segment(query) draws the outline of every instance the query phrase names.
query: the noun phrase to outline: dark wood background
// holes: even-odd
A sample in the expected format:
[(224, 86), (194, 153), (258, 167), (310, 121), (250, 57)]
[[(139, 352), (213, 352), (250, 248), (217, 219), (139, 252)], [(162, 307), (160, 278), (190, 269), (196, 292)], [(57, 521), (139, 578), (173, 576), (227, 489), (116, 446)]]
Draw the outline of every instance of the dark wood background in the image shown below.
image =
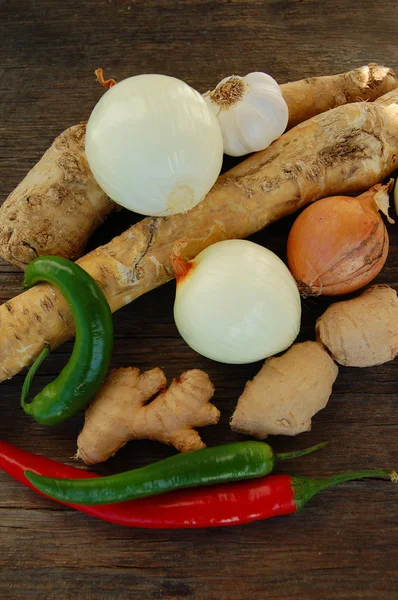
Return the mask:
[[(219, 0), (215, 1), (139, 0), (0, 0), (0, 201), (4, 200), (62, 130), (86, 118), (103, 92), (92, 73), (100, 65), (107, 76), (122, 79), (133, 74), (153, 72), (175, 75), (204, 92), (228, 74), (264, 70), (281, 82), (344, 71), (373, 61), (398, 69), (397, 21), (398, 2), (351, 0)], [(398, 597), (398, 560), (397, 489), (385, 482), (371, 481), (347, 484), (316, 497), (301, 514), (236, 528), (170, 532), (130, 530), (106, 524), (43, 499), (0, 472), (0, 599), (80, 600), (157, 599), (238, 600), (249, 598), (292, 599), (393, 599)], [(342, 368), (328, 407), (315, 418), (312, 431), (296, 439), (272, 438), (276, 450), (287, 450), (329, 439), (328, 450), (284, 465), (282, 470), (313, 476), (366, 467), (398, 467), (397, 409), (398, 361), (378, 367), (360, 370)], [(115, 317), (115, 345), (113, 366), (163, 367), (169, 379), (192, 367), (207, 369), (216, 386), (215, 403), (223, 411), (220, 425), (203, 430), (203, 439), (211, 445), (240, 439), (230, 431), (227, 423), (244, 384), (261, 365), (229, 366), (207, 361), (190, 350), (178, 335), (172, 316), (174, 282), (125, 307)], [(22, 374), (0, 385), (0, 438), (31, 451), (71, 464), (82, 415), (56, 428), (43, 428), (25, 416), (19, 406)], [(152, 442), (133, 442), (97, 471), (110, 474), (173, 454), (172, 450)], [(289, 218), (252, 237), (284, 257), (286, 237), (293, 220)], [(50, 356), (36, 381), (36, 390), (43, 388), (65, 363), (73, 346), (69, 342)], [(135, 221), (131, 213), (115, 214), (90, 241), (90, 248), (103, 243)], [(398, 288), (398, 226), (389, 226), (392, 245), (388, 261), (378, 280)], [(328, 300), (305, 300), (300, 341), (314, 338), (314, 322), (328, 304)], [(8, 265), (0, 262), (0, 298), (2, 302), (21, 292), (21, 274)]]

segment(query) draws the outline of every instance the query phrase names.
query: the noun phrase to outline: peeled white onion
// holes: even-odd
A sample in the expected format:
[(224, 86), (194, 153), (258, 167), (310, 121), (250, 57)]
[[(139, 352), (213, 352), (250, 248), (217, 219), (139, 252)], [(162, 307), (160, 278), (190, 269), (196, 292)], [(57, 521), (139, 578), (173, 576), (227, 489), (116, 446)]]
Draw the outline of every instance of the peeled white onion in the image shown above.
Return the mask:
[(257, 244), (244, 240), (228, 240), (213, 244), (198, 255), (193, 261), (185, 262), (174, 254), (173, 263), (177, 279), (177, 287), (174, 308), (174, 318), (179, 332), (190, 347), (205, 357), (224, 363), (237, 364), (251, 363), (279, 353), (289, 347), (294, 341), (300, 329), (301, 305), (297, 285), (285, 264), (271, 251)]
[(184, 82), (172, 77), (152, 74), (131, 77), (115, 85), (107, 91), (95, 107), (87, 124), (86, 151), (88, 162), (95, 178), (103, 190), (117, 203), (128, 209), (144, 215), (164, 216), (187, 211), (200, 202), (212, 187), (220, 173), (223, 155), (223, 144), (221, 131), (217, 119), (200, 94)]

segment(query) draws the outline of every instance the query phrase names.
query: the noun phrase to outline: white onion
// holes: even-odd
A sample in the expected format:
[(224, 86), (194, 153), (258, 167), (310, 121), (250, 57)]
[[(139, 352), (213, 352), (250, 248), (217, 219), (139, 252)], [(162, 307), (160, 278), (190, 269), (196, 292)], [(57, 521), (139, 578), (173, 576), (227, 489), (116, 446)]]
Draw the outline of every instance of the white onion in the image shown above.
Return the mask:
[(148, 74), (128, 78), (109, 89), (94, 108), (87, 125), (86, 144), (87, 159), (94, 176), (100, 186), (114, 201), (128, 209), (144, 215), (163, 216), (187, 211), (201, 201), (216, 181), (222, 165), (223, 147), (221, 131), (216, 118), (200, 94), (185, 83), (175, 78), (162, 75)]
[(228, 240), (213, 244), (187, 263), (174, 255), (173, 262), (177, 277), (177, 286), (174, 313), (175, 322), (181, 335), (191, 348), (206, 357), (224, 363), (243, 364), (257, 361), (280, 352), (291, 346), (300, 329), (301, 305), (297, 285), (285, 264), (271, 251), (257, 244), (244, 240)]

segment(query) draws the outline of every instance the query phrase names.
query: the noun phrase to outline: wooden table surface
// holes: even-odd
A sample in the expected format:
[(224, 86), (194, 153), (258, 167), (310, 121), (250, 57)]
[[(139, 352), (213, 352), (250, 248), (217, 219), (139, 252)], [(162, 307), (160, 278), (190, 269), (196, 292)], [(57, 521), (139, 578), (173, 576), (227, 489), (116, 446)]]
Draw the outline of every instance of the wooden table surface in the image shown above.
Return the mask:
[[(141, 0), (0, 0), (0, 201), (4, 200), (62, 130), (86, 118), (103, 92), (92, 73), (100, 65), (108, 76), (120, 79), (137, 73), (154, 72), (177, 76), (203, 92), (229, 74), (265, 70), (281, 83), (310, 76), (341, 72), (373, 61), (398, 69), (397, 25), (398, 2), (343, 0), (228, 0), (206, 1), (161, 0), (149, 2)], [(0, 472), (0, 599), (109, 600), (141, 599), (244, 600), (248, 598), (290, 599), (398, 599), (398, 490), (384, 481), (349, 483), (319, 495), (298, 515), (235, 528), (167, 532), (126, 529), (101, 522), (41, 498)], [(341, 368), (329, 406), (315, 417), (312, 430), (296, 439), (278, 437), (271, 440), (277, 450), (287, 450), (329, 439), (330, 449), (282, 466), (283, 471), (313, 476), (369, 467), (398, 467), (398, 362), (367, 369)], [(169, 380), (187, 368), (207, 369), (216, 387), (215, 402), (222, 412), (221, 424), (203, 430), (203, 438), (210, 446), (242, 438), (229, 430), (228, 421), (245, 381), (256, 373), (260, 365), (230, 366), (208, 361), (189, 349), (177, 333), (172, 314), (175, 284), (171, 282), (115, 314), (115, 345), (112, 366), (163, 367)], [(19, 403), (23, 374), (0, 385), (0, 439), (71, 465), (82, 414), (59, 427), (43, 428), (24, 415)], [(97, 472), (113, 473), (171, 455), (174, 451), (154, 442), (132, 442)], [(251, 238), (284, 257), (286, 237), (294, 218), (285, 219)], [(90, 249), (109, 240), (137, 217), (125, 212), (112, 216), (90, 241)], [(329, 303), (326, 299), (304, 301), (300, 340), (314, 339), (314, 322)], [(64, 344), (48, 358), (36, 382), (36, 391), (46, 385), (66, 361), (73, 344)], [(398, 288), (398, 227), (388, 226), (392, 242), (388, 261), (378, 280)], [(5, 263), (0, 263), (0, 298), (2, 302), (21, 292), (21, 273)]]

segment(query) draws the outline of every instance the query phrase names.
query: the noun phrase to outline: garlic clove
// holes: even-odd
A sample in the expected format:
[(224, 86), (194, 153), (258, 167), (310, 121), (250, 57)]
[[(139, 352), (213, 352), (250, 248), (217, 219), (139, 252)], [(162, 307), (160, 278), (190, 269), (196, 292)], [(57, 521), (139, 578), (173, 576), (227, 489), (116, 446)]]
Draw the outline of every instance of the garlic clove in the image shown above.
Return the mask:
[(250, 85), (262, 86), (268, 89), (273, 89), (280, 90), (280, 87), (276, 80), (269, 75), (263, 72), (251, 72), (243, 78), (246, 83)]
[(233, 114), (227, 114), (223, 112), (218, 116), (222, 134), (225, 153), (231, 156), (242, 156), (251, 152), (252, 151), (252, 147), (250, 143), (250, 138), (247, 132), (250, 127), (257, 127), (258, 123), (253, 121), (253, 116), (246, 110), (242, 111), (238, 107)]
[(264, 127), (268, 133), (269, 144), (278, 137), (285, 131), (288, 121), (288, 108), (285, 101), (281, 102), (280, 100), (282, 96), (279, 90), (267, 90), (265, 93), (259, 92), (256, 94), (251, 94), (248, 100), (249, 106), (255, 109), (262, 118)]
[(263, 149), (265, 144), (270, 145), (275, 138), (275, 132), (272, 121), (267, 115), (266, 119), (251, 103), (243, 110), (238, 111), (237, 118), (240, 131), (240, 139), (244, 138), (245, 142), (246, 152), (255, 151), (259, 151)]

